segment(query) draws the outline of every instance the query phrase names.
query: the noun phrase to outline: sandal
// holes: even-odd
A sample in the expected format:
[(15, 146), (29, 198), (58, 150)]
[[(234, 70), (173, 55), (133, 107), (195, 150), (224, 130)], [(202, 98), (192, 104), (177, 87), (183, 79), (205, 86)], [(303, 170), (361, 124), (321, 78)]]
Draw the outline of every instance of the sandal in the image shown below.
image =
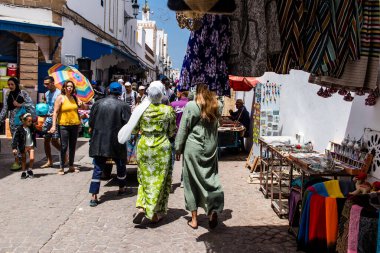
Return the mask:
[(57, 173), (59, 175), (64, 175), (65, 174), (64, 169), (60, 169)]
[(78, 173), (81, 171), (76, 167), (70, 167), (68, 171), (68, 173)]
[(195, 230), (198, 229), (198, 225), (194, 227), (194, 226), (191, 225), (191, 221), (190, 219), (187, 223), (188, 226)]
[(216, 227), (218, 224), (218, 216), (216, 212), (213, 212), (211, 215), (211, 219), (209, 221), (209, 228), (212, 229), (216, 228)]
[(52, 168), (53, 166), (53, 164), (48, 162), (47, 163), (41, 166), (40, 168), (44, 169), (48, 168)]
[(141, 224), (144, 217), (145, 217), (145, 213), (141, 211), (139, 212), (134, 214), (133, 217), (133, 223), (136, 224)]

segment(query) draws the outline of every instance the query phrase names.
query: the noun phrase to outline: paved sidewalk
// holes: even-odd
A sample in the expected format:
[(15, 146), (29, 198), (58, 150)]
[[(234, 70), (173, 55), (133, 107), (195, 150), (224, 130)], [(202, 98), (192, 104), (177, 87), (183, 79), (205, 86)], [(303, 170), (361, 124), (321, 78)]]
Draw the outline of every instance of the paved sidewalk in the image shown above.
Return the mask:
[(137, 184), (135, 176), (130, 175), (129, 181), (134, 190), (133, 196), (116, 197), (118, 186), (113, 180), (102, 183), (101, 192), (102, 203), (94, 209), (88, 206), (89, 197), (88, 188), (92, 173), (91, 159), (87, 157), (88, 144), (79, 148), (77, 152), (83, 171), (77, 174), (56, 175), (56, 169), (35, 170), (36, 178), (22, 181), (19, 177), (19, 173), (14, 173), (0, 179), (0, 198), (2, 202), (0, 206), (0, 252), (176, 252), (282, 252), (295, 252), (295, 238), (287, 234), (287, 221), (279, 219), (270, 207), (270, 201), (264, 198), (258, 190), (258, 185), (245, 183), (250, 171), (245, 169), (242, 161), (220, 161), (220, 174), (225, 193), (225, 210), (221, 217), (221, 225), (214, 231), (208, 231), (207, 219), (202, 209), (199, 230), (193, 230), (186, 224), (189, 214), (184, 209), (183, 189), (179, 188), (180, 165), (177, 161), (174, 176), (175, 193), (170, 196), (168, 215), (159, 225), (145, 224), (136, 228), (132, 221), (132, 215), (135, 211)]

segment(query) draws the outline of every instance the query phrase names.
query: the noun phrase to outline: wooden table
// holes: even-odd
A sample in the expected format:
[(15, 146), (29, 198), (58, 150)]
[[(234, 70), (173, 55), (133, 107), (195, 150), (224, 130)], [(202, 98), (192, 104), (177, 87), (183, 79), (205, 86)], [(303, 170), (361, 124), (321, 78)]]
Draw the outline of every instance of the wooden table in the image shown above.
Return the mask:
[(264, 195), (266, 199), (271, 195), (270, 190), (271, 185), (269, 185), (269, 179), (271, 172), (274, 167), (279, 167), (287, 165), (287, 158), (285, 158), (281, 152), (276, 149), (275, 144), (279, 144), (286, 143), (293, 144), (296, 142), (295, 138), (288, 136), (271, 136), (267, 137), (263, 137), (259, 138), (260, 151), (261, 163), (259, 180), (260, 178), (260, 190)]

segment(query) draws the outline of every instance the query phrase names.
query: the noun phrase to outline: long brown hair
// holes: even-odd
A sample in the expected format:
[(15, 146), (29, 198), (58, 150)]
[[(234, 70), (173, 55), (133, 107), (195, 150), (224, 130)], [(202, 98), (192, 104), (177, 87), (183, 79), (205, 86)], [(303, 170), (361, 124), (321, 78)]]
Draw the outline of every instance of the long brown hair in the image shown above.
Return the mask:
[(197, 85), (196, 94), (196, 100), (195, 98), (196, 103), (200, 106), (201, 112), (201, 117), (209, 122), (215, 122), (218, 118), (219, 117), (218, 112), (218, 102), (215, 93), (209, 90), (207, 86), (204, 84), (199, 84)]
[(71, 95), (74, 96), (76, 95), (76, 91), (75, 84), (71, 81), (66, 81), (62, 86), (61, 90), (61, 94), (64, 95), (66, 95), (66, 91), (65, 89), (69, 83), (72, 83), (73, 87), (73, 91), (72, 91)]

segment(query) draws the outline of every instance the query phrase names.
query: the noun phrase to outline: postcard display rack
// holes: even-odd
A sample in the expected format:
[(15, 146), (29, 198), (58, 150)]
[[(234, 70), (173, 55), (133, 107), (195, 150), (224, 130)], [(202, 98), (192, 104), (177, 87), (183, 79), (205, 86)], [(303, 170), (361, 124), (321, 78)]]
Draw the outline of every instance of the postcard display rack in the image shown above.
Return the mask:
[(258, 145), (260, 136), (280, 136), (280, 93), (281, 85), (273, 82), (268, 81), (265, 83), (261, 83), (256, 85), (255, 92), (255, 102), (253, 106), (253, 118), (254, 122), (253, 126), (253, 140)]

